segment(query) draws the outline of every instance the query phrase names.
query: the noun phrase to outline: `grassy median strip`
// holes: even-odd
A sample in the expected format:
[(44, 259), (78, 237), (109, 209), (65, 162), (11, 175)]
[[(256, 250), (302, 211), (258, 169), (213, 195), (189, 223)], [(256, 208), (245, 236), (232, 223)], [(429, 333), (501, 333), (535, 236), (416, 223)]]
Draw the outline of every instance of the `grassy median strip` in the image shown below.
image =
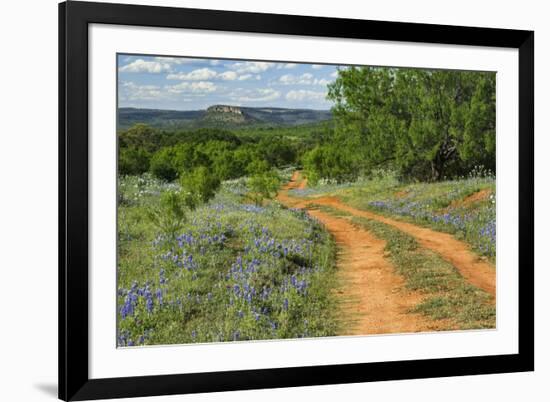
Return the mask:
[(489, 294), (469, 284), (452, 264), (444, 260), (438, 255), (421, 247), (414, 238), (386, 224), (366, 218), (354, 216), (331, 207), (319, 206), (320, 210), (335, 216), (346, 217), (355, 224), (367, 230), (387, 242), (386, 249), (392, 262), (398, 273), (404, 277), (408, 288), (425, 294), (426, 298), (412, 311), (422, 313), (434, 319), (446, 319), (455, 322), (457, 329), (471, 329), (496, 328), (496, 310)]

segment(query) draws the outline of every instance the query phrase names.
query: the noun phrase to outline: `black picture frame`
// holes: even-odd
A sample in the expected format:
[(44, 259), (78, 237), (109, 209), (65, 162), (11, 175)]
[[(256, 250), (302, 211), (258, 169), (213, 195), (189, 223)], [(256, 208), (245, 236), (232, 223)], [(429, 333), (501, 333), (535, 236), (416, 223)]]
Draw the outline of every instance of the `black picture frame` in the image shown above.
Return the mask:
[[(344, 19), (192, 9), (70, 1), (59, 5), (59, 398), (65, 400), (80, 400), (298, 386), (529, 371), (534, 370), (534, 32), (530, 31)], [(90, 23), (278, 34), (480, 46), (513, 48), (519, 50), (519, 259), (518, 263), (519, 287), (519, 342), (517, 354), (319, 366), (99, 379), (89, 379), (88, 326), (88, 94), (88, 27)]]

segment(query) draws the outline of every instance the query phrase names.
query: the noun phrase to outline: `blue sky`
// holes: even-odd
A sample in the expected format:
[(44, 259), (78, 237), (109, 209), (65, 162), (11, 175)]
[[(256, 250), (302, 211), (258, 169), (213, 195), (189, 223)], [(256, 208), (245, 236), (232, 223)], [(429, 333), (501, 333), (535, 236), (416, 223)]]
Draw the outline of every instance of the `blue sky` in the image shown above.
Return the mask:
[(326, 99), (327, 84), (335, 79), (338, 66), (309, 64), (263, 62), (219, 59), (196, 59), (176, 57), (134, 56), (120, 54), (118, 61), (119, 107), (130, 107), (181, 110), (199, 110), (215, 104), (224, 104), (257, 107), (276, 107), (322, 109), (329, 109), (333, 104)]

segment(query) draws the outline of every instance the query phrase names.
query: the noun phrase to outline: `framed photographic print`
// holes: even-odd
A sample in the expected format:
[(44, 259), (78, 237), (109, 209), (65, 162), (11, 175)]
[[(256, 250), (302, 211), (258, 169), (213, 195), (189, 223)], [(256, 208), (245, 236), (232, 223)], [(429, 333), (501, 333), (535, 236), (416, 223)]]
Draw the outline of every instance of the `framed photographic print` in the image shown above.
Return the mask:
[(59, 255), (59, 398), (78, 400), (525, 371), (534, 370), (533, 257), (534, 32), (526, 31), (82, 2), (70, 1), (59, 5), (60, 248)]

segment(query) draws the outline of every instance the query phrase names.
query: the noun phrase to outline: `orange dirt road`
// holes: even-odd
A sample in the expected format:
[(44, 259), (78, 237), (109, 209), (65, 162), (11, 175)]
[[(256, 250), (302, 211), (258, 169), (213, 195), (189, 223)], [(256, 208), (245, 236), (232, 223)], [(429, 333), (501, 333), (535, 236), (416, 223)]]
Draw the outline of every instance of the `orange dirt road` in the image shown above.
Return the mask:
[(352, 214), (359, 217), (363, 217), (379, 221), (392, 226), (414, 237), (422, 247), (432, 250), (456, 267), (463, 277), (471, 284), (485, 291), (495, 298), (496, 290), (496, 268), (471, 251), (468, 245), (456, 239), (453, 235), (436, 231), (409, 223), (390, 218), (368, 211), (357, 209), (345, 204), (335, 197), (322, 197), (305, 200), (291, 197), (287, 194), (288, 189), (305, 187), (304, 182), (300, 180), (300, 172), (295, 172), (289, 184), (285, 187), (286, 191), (282, 191), (279, 198), (281, 202), (294, 207), (304, 207), (309, 203), (329, 206)]
[[(406, 289), (404, 279), (396, 273), (392, 265), (385, 256), (385, 241), (375, 237), (367, 231), (352, 224), (348, 219), (336, 217), (310, 208), (307, 212), (322, 222), (331, 233), (339, 247), (338, 264), (341, 287), (339, 294), (345, 315), (340, 335), (357, 335), (391, 333), (400, 333), (452, 329), (445, 320), (434, 321), (422, 315), (409, 312), (424, 298), (421, 294)], [(283, 203), (293, 207), (300, 206), (296, 199), (288, 197), (287, 191), (291, 188), (304, 188), (305, 181), (299, 181), (296, 173), (291, 180), (278, 195), (278, 199)]]

